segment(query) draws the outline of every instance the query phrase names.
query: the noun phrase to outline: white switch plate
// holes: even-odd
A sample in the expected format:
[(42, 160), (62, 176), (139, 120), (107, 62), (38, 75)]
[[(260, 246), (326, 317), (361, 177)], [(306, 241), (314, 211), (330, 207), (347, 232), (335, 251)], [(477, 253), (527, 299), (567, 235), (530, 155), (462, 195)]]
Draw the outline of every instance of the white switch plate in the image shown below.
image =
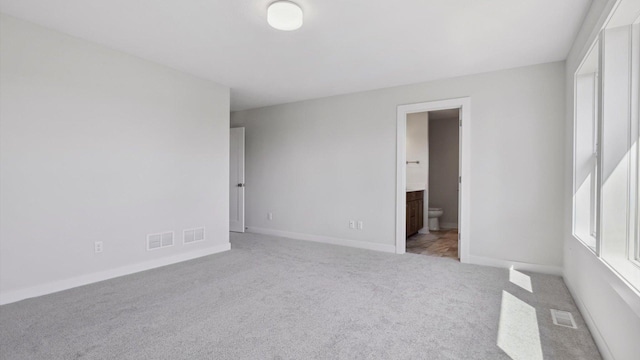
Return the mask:
[(103, 242), (101, 241), (96, 241), (94, 244), (94, 249), (95, 253), (101, 253), (103, 250)]
[(358, 221), (357, 225), (357, 229), (360, 230), (364, 229), (363, 228), (363, 221)]
[(267, 219), (269, 220), (273, 220), (273, 215), (272, 213), (268, 213), (267, 215)]
[(349, 228), (351, 229), (355, 229), (356, 225), (356, 224), (355, 220), (350, 220), (349, 223)]

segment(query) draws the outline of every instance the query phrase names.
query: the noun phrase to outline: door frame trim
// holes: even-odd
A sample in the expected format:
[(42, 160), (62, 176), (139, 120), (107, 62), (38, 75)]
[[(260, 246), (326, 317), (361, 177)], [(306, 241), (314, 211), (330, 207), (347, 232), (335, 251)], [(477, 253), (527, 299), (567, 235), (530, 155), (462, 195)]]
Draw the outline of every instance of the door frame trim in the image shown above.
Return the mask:
[(406, 140), (407, 115), (413, 113), (451, 109), (460, 109), (460, 118), (462, 122), (459, 132), (460, 153), (459, 158), (459, 173), (462, 179), (459, 196), (459, 232), (460, 236), (459, 245), (459, 257), (461, 262), (466, 263), (470, 260), (470, 249), (471, 237), (469, 232), (470, 216), (470, 153), (471, 135), (470, 130), (471, 108), (471, 97), (465, 97), (401, 105), (397, 106), (397, 138), (396, 163), (396, 254), (406, 253)]

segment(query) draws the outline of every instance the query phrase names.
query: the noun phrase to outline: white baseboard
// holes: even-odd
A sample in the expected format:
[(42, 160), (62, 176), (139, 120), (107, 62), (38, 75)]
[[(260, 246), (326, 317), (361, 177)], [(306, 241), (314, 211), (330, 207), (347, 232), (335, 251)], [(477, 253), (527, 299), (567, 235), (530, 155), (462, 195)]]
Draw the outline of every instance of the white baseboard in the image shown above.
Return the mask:
[(488, 266), (503, 268), (509, 268), (513, 266), (514, 269), (554, 275), (561, 276), (563, 275), (563, 271), (562, 267), (549, 265), (544, 265), (520, 262), (479, 256), (473, 255), (469, 255), (466, 263)]
[[(247, 227), (247, 232), (283, 237), (292, 239), (310, 241), (351, 247), (390, 253), (396, 253), (395, 245), (390, 245), (338, 238), (300, 233), (271, 229), (255, 227)], [(466, 263), (488, 266), (503, 268), (510, 268), (512, 265), (515, 269), (562, 276), (563, 272), (562, 267), (527, 263), (470, 255)]]
[(205, 256), (230, 250), (230, 243), (226, 243), (221, 245), (175, 255), (117, 268), (89, 274), (21, 289), (0, 293), (0, 305), (2, 305), (30, 298), (49, 294), (118, 277), (156, 268), (173, 264)]
[(615, 360), (604, 338), (601, 334), (592, 317), (590, 313), (582, 301), (577, 295), (573, 289), (569, 282), (566, 281), (566, 278), (563, 278), (564, 282), (567, 287), (583, 318), (599, 350), (601, 355), (604, 360)]
[(445, 229), (457, 229), (458, 227), (458, 223), (448, 223), (440, 222), (440, 228)]
[(396, 253), (395, 245), (390, 245), (354, 240), (315, 235), (278, 230), (254, 227), (248, 227), (247, 230), (249, 232), (267, 235), (279, 236), (292, 239), (309, 241), (357, 248), (392, 253)]

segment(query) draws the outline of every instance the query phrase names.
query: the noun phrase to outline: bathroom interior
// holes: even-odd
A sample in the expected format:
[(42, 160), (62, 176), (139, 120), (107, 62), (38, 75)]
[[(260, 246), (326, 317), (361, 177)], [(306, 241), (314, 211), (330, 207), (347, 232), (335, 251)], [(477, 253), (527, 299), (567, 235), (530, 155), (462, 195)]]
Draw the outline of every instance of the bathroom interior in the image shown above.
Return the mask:
[(458, 259), (459, 168), (459, 109), (441, 110), (408, 114), (407, 119), (406, 146), (406, 251), (411, 253)]

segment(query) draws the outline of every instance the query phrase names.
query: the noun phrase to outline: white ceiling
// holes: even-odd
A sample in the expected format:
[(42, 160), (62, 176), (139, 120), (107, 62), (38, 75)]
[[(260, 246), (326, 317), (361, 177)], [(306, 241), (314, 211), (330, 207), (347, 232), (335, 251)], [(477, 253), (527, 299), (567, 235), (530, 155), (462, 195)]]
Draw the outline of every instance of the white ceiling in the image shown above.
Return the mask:
[(561, 60), (565, 59), (591, 0), (296, 0), (306, 14), (303, 27), (295, 32), (283, 32), (270, 28), (266, 21), (266, 7), (272, 0), (0, 0), (0, 11), (36, 23), (227, 85), (232, 88), (232, 110), (238, 110), (463, 75)]

